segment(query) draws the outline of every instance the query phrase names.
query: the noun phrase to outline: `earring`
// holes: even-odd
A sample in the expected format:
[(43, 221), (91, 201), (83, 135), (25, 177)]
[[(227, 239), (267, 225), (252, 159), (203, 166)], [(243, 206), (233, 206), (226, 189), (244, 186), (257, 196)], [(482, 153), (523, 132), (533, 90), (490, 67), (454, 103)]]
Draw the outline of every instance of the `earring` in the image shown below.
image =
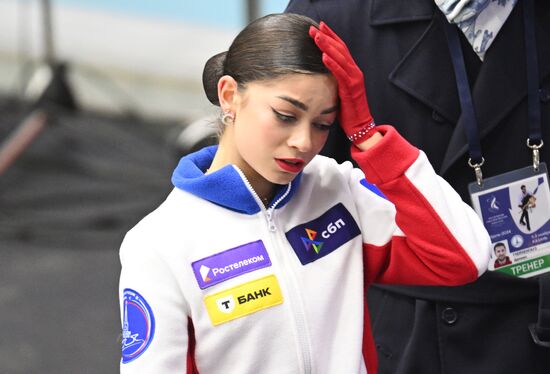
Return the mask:
[(228, 110), (224, 110), (224, 111), (221, 118), (222, 123), (227, 126), (233, 123), (234, 121), (234, 114), (232, 113)]

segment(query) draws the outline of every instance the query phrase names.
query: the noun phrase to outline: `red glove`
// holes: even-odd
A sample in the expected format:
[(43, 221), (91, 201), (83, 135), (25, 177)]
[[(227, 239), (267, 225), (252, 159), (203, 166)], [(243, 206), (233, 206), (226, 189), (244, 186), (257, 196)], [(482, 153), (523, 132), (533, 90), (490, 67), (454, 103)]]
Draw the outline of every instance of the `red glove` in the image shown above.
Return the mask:
[(340, 99), (340, 109), (339, 118), (341, 126), (348, 137), (355, 144), (360, 144), (376, 133), (375, 126), (368, 104), (365, 90), (363, 74), (353, 59), (346, 45), (325, 23), (321, 21), (319, 30), (311, 25), (309, 30), (309, 34), (314, 40), (316, 44), (323, 53), (322, 58), (323, 62), (332, 73), (337, 80), (338, 84), (338, 91)]

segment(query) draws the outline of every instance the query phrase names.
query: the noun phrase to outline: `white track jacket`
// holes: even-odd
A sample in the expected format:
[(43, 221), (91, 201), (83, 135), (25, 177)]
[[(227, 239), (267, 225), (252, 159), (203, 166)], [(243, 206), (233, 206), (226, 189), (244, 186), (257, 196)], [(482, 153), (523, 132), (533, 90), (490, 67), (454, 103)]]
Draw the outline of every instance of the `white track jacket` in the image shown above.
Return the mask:
[(437, 176), (423, 153), (409, 144), (391, 126), (378, 126), (384, 138), (368, 151), (353, 150), (352, 154), (361, 169), (320, 156), (315, 157), (291, 184), (280, 188), (271, 206), (266, 210), (241, 171), (231, 165), (205, 176), (217, 148), (210, 147), (182, 158), (172, 177), (175, 188), (161, 205), (127, 233), (121, 248), (120, 302), (123, 327), (121, 373), (282, 374), (313, 373), (376, 373), (377, 363), (364, 292), (371, 282), (424, 285), (459, 285), (473, 281), (486, 270), (490, 254), (490, 240), (478, 216), (443, 179)]

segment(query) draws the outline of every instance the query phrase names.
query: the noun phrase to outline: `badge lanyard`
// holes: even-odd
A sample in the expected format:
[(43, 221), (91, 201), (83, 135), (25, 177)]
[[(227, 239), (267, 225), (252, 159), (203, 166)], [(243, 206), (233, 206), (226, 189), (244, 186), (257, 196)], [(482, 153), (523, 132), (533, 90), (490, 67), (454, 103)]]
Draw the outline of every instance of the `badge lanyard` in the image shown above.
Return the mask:
[[(499, 244), (500, 250), (493, 249), (499, 261), (490, 263), (489, 270), (496, 270), (522, 277), (536, 276), (550, 271), (550, 190), (546, 164), (540, 161), (539, 149), (544, 145), (541, 136), (541, 107), (538, 98), (538, 65), (535, 33), (534, 6), (533, 0), (522, 0), (523, 8), (526, 66), (528, 122), (528, 137), (525, 144), (532, 150), (532, 165), (487, 178), (483, 178), (481, 167), (485, 162), (482, 152), (476, 116), (457, 29), (445, 21), (445, 30), (453, 63), (462, 112), (459, 119), (466, 132), (469, 154), (468, 165), (474, 169), (476, 181), (468, 185), (472, 206), (481, 217), (494, 245)], [(504, 256), (505, 252), (511, 254), (510, 258)], [(532, 261), (542, 261), (533, 265)]]
[[(496, 213), (488, 219), (494, 219), (492, 226), (499, 226), (502, 222), (497, 221), (499, 216), (496, 212), (498, 205), (493, 204), (497, 201), (496, 194), (503, 191), (509, 191), (511, 187), (505, 187), (500, 191), (495, 191), (494, 187), (500, 185), (506, 186), (506, 182), (511, 186), (510, 180), (518, 179), (521, 183), (529, 179), (520, 179), (526, 177), (538, 179), (537, 189), (543, 182), (548, 185), (546, 165), (540, 162), (539, 150), (543, 145), (541, 129), (541, 110), (538, 98), (538, 80), (539, 76), (535, 33), (534, 10), (533, 0), (523, 0), (524, 30), (527, 77), (528, 134), (526, 145), (532, 150), (533, 160), (533, 166), (530, 171), (518, 170), (506, 173), (500, 176), (489, 178), (485, 187), (483, 179), (481, 168), (485, 161), (482, 155), (478, 126), (468, 80), (466, 73), (462, 50), (458, 36), (457, 29), (447, 22), (444, 22), (446, 34), (452, 59), (462, 112), (459, 120), (463, 121), (469, 146), (469, 156), (468, 165), (474, 169), (476, 179), (476, 183), (471, 183), (470, 190), (480, 191), (484, 189), (495, 193), (485, 194), (491, 198), (485, 200), (487, 212), (492, 209)], [(539, 282), (540, 287), (539, 310), (537, 323), (531, 323), (528, 327), (534, 342), (538, 345), (545, 347), (550, 347), (550, 273), (540, 275)], [(533, 267), (535, 263), (541, 264), (541, 270), (532, 274), (548, 272), (542, 269), (550, 259), (547, 249), (539, 254), (525, 261), (503, 266), (506, 272), (510, 274), (510, 269), (522, 269), (526, 267)], [(495, 233), (494, 227), (490, 227), (492, 232), (491, 239), (492, 243), (505, 243), (522, 250), (522, 243), (514, 243), (514, 238), (522, 238), (521, 235), (506, 236), (501, 230), (502, 238), (492, 239), (501, 234)], [(531, 244), (539, 243), (546, 245), (548, 239), (545, 232), (530, 236), (535, 238)], [(478, 193), (477, 205), (482, 203)], [(529, 249), (537, 250), (535, 245)]]
[[(474, 109), (470, 87), (466, 72), (462, 50), (456, 27), (445, 21), (445, 32), (448, 42), (454, 70), (462, 113), (459, 121), (463, 121), (468, 142), (469, 156), (468, 165), (474, 169), (477, 184), (480, 186), (484, 183), (481, 168), (485, 161), (482, 154), (478, 128), (478, 124)], [(543, 145), (541, 133), (541, 110), (538, 98), (538, 67), (534, 20), (534, 11), (533, 0), (524, 0), (524, 27), (527, 74), (527, 92), (529, 135), (527, 139), (527, 146), (533, 150), (533, 169), (538, 171), (540, 161), (539, 150)]]

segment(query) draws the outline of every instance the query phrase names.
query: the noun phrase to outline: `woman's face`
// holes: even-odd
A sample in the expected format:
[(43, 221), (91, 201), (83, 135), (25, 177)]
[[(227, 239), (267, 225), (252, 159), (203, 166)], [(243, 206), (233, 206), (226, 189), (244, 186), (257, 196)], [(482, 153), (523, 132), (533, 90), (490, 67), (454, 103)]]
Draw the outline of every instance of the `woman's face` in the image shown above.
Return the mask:
[(268, 182), (278, 184), (287, 184), (318, 154), (326, 142), (330, 128), (336, 117), (337, 111), (337, 83), (331, 75), (319, 74), (291, 74), (274, 80), (253, 82), (246, 85), (245, 89), (237, 92), (234, 108), (235, 122), (225, 129), (232, 133), (234, 150), (232, 163), (236, 164), (245, 174), (252, 184), (260, 182)]

